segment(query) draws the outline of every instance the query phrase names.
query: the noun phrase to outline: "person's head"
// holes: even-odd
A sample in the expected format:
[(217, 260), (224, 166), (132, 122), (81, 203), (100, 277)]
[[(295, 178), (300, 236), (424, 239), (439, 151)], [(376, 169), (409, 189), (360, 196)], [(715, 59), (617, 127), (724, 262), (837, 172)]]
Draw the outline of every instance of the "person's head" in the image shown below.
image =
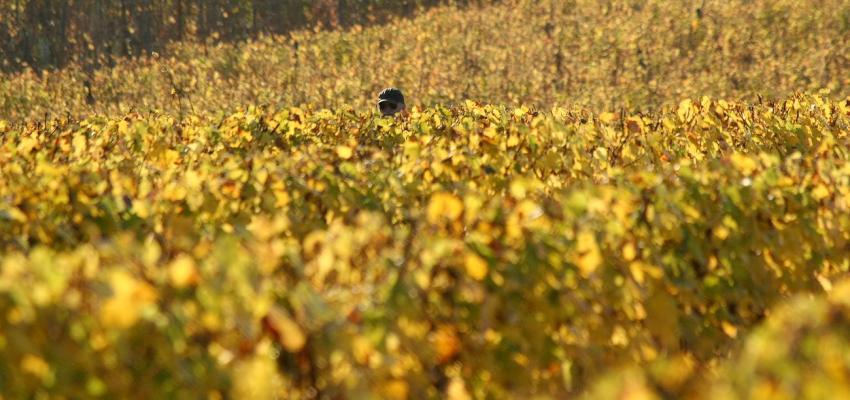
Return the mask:
[(405, 107), (404, 97), (402, 93), (399, 89), (393, 87), (382, 90), (379, 94), (378, 99), (378, 107), (382, 115), (387, 116), (391, 116), (403, 111)]

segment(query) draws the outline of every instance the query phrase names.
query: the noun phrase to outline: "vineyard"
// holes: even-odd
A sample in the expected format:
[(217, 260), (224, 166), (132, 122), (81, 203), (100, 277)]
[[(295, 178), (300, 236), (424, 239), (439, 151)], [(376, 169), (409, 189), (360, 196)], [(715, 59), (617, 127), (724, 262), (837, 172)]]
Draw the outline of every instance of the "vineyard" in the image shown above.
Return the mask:
[[(386, 43), (379, 26), (339, 31), (305, 31), (238, 44), (177, 43), (166, 53), (125, 60), (90, 74), (74, 64), (62, 70), (0, 75), (0, 398), (405, 399), (554, 398), (639, 399), (850, 398), (850, 105), (846, 35), (821, 35), (842, 26), (842, 12), (798, 7), (802, 2), (728, 2), (694, 12), (667, 2), (648, 2), (642, 10), (621, 2), (591, 8), (577, 0), (574, 8), (524, 2), (460, 9), (446, 6), (388, 24), (397, 38)], [(382, 82), (399, 82), (413, 97), (408, 114), (381, 118), (371, 102)], [(597, 21), (605, 14), (612, 31), (570, 49), (569, 31), (581, 15)], [(530, 42), (514, 53), (498, 46), (530, 36), (535, 28), (550, 42)], [(543, 57), (561, 46), (575, 58), (560, 65)], [(657, 31), (636, 35), (638, 27), (653, 17)], [(640, 74), (641, 59), (655, 64), (653, 78)], [(666, 35), (660, 22), (685, 17)], [(755, 26), (737, 25), (750, 15), (761, 16)], [(731, 45), (746, 35), (757, 35), (740, 48)], [(756, 50), (748, 61), (731, 52)], [(473, 29), (461, 30), (457, 21), (470, 21)]]
[(382, 26), (355, 26), (345, 31), (298, 31), (286, 36), (260, 37), (242, 44), (222, 43), (204, 46), (194, 42), (178, 43), (158, 53), (125, 61), (101, 61), (113, 67), (91, 71), (84, 65), (72, 65), (59, 71), (25, 71), (0, 81), (0, 113), (7, 121), (28, 121), (102, 114), (119, 116), (132, 112), (164, 111), (178, 119), (192, 115), (211, 120), (249, 105), (283, 108), (305, 105), (331, 109), (348, 106), (359, 110), (374, 107), (374, 94), (388, 85), (400, 87), (422, 107), (445, 106), (471, 99), (490, 104), (543, 107), (581, 105), (601, 112), (622, 109), (647, 112), (704, 96), (757, 102), (759, 97), (778, 99), (800, 92), (816, 93), (823, 88), (839, 98), (850, 91), (850, 3), (842, 0), (707, 1), (703, 8), (686, 7), (667, 0), (646, 1), (642, 6), (619, 0), (600, 3), (595, 0), (510, 0), (507, 5), (465, 9), (436, 8), (415, 19), (400, 19)]

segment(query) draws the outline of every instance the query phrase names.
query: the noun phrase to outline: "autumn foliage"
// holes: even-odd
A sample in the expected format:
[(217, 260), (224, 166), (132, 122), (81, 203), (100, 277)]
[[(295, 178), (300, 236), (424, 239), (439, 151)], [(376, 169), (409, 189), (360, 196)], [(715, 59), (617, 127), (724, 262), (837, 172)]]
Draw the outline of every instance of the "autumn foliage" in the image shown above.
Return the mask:
[[(378, 27), (294, 34), (241, 44), (179, 44), (163, 55), (127, 60), (89, 74), (79, 64), (51, 73), (0, 75), (0, 398), (462, 399), (544, 398), (639, 399), (838, 398), (850, 394), (850, 279), (850, 107), (843, 37), (823, 35), (841, 29), (841, 13), (809, 12), (789, 1), (713, 2), (698, 11), (651, 0), (643, 8), (622, 1), (596, 7), (577, 2), (548, 2), (516, 2), (473, 9), (439, 8), (417, 19), (392, 21), (397, 40), (387, 41)], [(380, 117), (372, 102), (377, 84), (397, 76), (411, 101), (408, 115)], [(584, 32), (596, 32), (583, 43), (566, 40)], [(559, 48), (575, 57), (554, 63)], [(539, 30), (549, 41), (525, 40)], [(747, 15), (759, 16), (754, 25), (740, 25)]]
[[(145, 395), (189, 397), (198, 393), (293, 397), (441, 397), (454, 390), (455, 398), (543, 393), (559, 396), (584, 392), (598, 377), (620, 368), (639, 368), (677, 396), (701, 387), (757, 324), (784, 315), (772, 307), (794, 293), (817, 293), (831, 288), (847, 269), (849, 218), (847, 147), (850, 103), (799, 95), (779, 102), (752, 105), (702, 98), (653, 115), (618, 115), (560, 108), (543, 111), (468, 103), (456, 108), (415, 109), (409, 117), (393, 120), (351, 110), (249, 109), (224, 117), (213, 125), (161, 115), (89, 118), (2, 129), (2, 280), (0, 286), (4, 392), (15, 398), (38, 390), (68, 397)], [(676, 362), (672, 377), (656, 371)], [(735, 393), (737, 377), (731, 376), (726, 394)]]

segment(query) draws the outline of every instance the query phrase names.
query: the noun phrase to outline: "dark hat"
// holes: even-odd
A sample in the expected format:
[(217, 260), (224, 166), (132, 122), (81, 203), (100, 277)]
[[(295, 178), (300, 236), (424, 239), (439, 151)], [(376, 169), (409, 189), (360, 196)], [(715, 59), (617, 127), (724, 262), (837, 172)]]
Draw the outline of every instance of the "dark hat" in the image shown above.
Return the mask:
[(396, 88), (392, 87), (384, 89), (380, 92), (378, 97), (379, 99), (378, 103), (379, 105), (384, 102), (390, 101), (396, 104), (404, 104), (404, 97), (401, 91)]

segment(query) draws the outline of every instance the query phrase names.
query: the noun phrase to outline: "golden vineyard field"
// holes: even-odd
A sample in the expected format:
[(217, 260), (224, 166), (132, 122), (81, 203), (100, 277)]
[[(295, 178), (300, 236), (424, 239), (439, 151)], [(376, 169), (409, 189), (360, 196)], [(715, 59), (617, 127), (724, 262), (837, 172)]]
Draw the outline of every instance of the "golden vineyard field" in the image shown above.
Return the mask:
[[(850, 163), (850, 100), (832, 101), (816, 96), (795, 96), (775, 103), (745, 104), (705, 98), (651, 115), (619, 115), (560, 108), (544, 111), (475, 104), (414, 110), (408, 118), (389, 119), (347, 109), (329, 110), (249, 108), (209, 124), (162, 115), (102, 117), (0, 128), (2, 274), (0, 278), (0, 372), (4, 396), (17, 399), (38, 393), (67, 398), (89, 397), (398, 398), (562, 397), (591, 391), (591, 398), (746, 397), (760, 392), (797, 398), (848, 390), (848, 335), (850, 286), (838, 282), (850, 266)], [(796, 307), (776, 306), (788, 296), (815, 293)]]
[[(161, 55), (120, 62), (102, 61), (113, 67), (90, 71), (85, 64), (45, 73), (25, 72), (0, 81), (0, 115), (11, 121), (42, 120), (47, 116), (62, 117), (94, 113), (120, 115), (130, 112), (165, 111), (176, 116), (187, 115), (218, 116), (249, 104), (285, 107), (313, 104), (319, 108), (353, 107), (359, 109), (373, 106), (373, 94), (390, 85), (401, 87), (413, 103), (425, 106), (456, 104), (468, 98), (491, 104), (553, 106), (578, 104), (600, 110), (626, 109), (647, 111), (706, 95), (727, 100), (787, 97), (798, 91), (815, 92), (825, 88), (834, 95), (846, 95), (850, 89), (850, 3), (843, 0), (747, 0), (687, 2), (663, 0), (640, 1), (556, 0), (509, 0), (497, 5), (457, 9), (449, 7), (432, 9), (416, 19), (400, 19), (388, 25), (353, 28), (347, 31), (295, 32), (286, 37), (266, 37), (238, 45), (224, 43), (204, 46), (193, 43), (176, 44)], [(87, 103), (86, 82), (90, 82), (92, 96)]]
[[(671, 2), (515, 0), (465, 8), (439, 7), (384, 25), (337, 31), (302, 31), (238, 43), (177, 43), (161, 54), (125, 60), (104, 60), (101, 68), (73, 64), (65, 69), (0, 75), (0, 399), (36, 398), (317, 399), (639, 399), (850, 398), (850, 57), (850, 4), (841, 0)], [(409, 115), (385, 118), (373, 112), (376, 91), (392, 84), (408, 95)]]

